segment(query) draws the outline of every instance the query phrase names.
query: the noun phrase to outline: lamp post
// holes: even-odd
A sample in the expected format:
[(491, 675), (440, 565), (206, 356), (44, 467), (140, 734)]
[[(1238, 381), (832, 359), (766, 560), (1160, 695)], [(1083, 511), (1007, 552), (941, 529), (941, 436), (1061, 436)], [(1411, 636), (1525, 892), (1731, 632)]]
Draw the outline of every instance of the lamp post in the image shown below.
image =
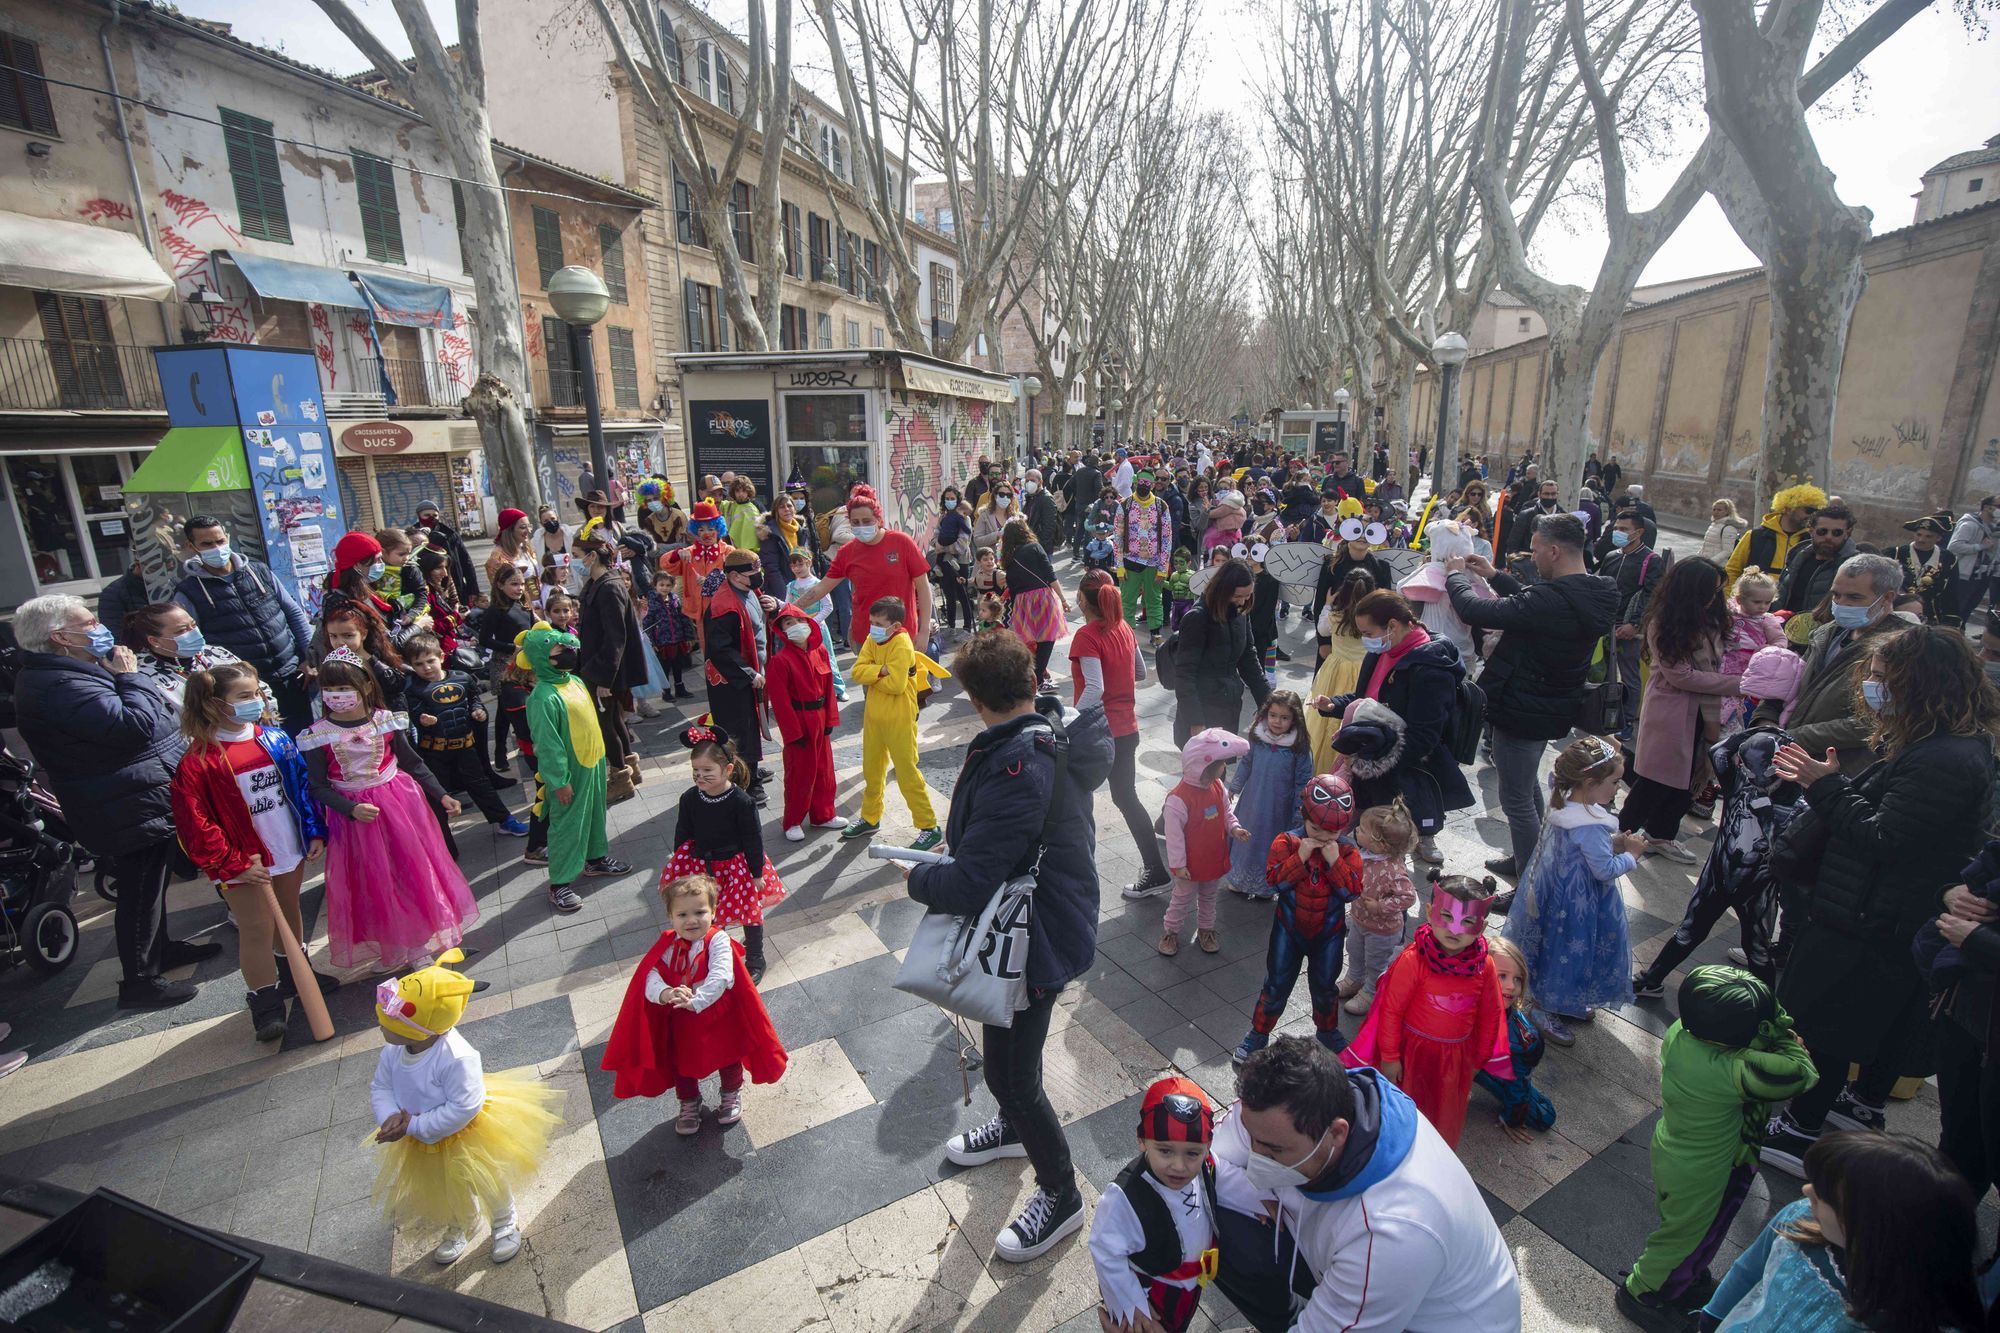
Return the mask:
[(571, 343), (573, 364), (579, 377), (586, 416), (592, 473), (608, 496), (611, 490), (610, 467), (605, 442), (594, 365), (592, 327), (605, 315), (610, 301), (608, 289), (599, 276), (583, 266), (571, 265), (560, 269), (547, 283), (548, 300), (558, 316), (565, 322)]
[(1459, 370), (1468, 358), (1470, 348), (1465, 338), (1457, 332), (1445, 332), (1438, 337), (1432, 347), (1433, 357), (1439, 369), (1439, 411), (1437, 441), (1433, 470), (1433, 495), (1442, 495), (1448, 490), (1457, 466), (1456, 452), (1457, 442), (1455, 403), (1456, 382)]
[(1343, 386), (1336, 389), (1332, 397), (1336, 416), (1336, 451), (1342, 452), (1346, 451), (1347, 437), (1346, 417), (1351, 395)]
[(1029, 374), (1019, 378), (1020, 391), (1025, 401), (1024, 415), (1025, 441), (1025, 451), (1028, 456), (1032, 456), (1035, 448), (1034, 427), (1034, 400), (1042, 392), (1044, 385), (1039, 376)]

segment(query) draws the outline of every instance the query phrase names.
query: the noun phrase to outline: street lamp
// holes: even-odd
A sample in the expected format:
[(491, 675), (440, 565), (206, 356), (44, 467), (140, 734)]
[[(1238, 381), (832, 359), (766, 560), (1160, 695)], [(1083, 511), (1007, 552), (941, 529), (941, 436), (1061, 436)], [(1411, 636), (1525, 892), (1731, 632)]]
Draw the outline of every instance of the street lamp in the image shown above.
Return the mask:
[(1029, 374), (1020, 378), (1020, 385), (1022, 393), (1027, 400), (1025, 408), (1025, 436), (1026, 450), (1029, 456), (1033, 455), (1035, 447), (1034, 430), (1034, 399), (1043, 391), (1044, 383), (1038, 375)]
[(1333, 395), (1333, 401), (1336, 418), (1336, 451), (1346, 451), (1346, 416), (1351, 395), (1343, 386), (1336, 389)]
[(1438, 337), (1432, 347), (1433, 358), (1439, 369), (1439, 414), (1437, 444), (1433, 475), (1433, 494), (1443, 495), (1458, 464), (1455, 457), (1447, 458), (1447, 450), (1456, 453), (1456, 432), (1449, 429), (1454, 420), (1453, 406), (1458, 371), (1468, 358), (1470, 346), (1460, 333), (1447, 331)]
[(605, 314), (611, 299), (607, 287), (599, 276), (583, 266), (571, 265), (558, 270), (545, 286), (550, 304), (568, 328), (574, 366), (579, 377), (586, 416), (592, 472), (608, 497), (612, 488), (594, 368), (592, 328)]

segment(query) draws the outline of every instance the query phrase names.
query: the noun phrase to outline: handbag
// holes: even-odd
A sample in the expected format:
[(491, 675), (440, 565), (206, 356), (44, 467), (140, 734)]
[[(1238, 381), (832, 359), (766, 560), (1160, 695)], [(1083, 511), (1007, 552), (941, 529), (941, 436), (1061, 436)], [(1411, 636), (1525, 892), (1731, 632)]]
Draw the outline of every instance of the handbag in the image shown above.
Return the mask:
[(1067, 738), (1059, 726), (1051, 725), (1057, 769), (1044, 826), (1027, 870), (1002, 882), (976, 916), (930, 911), (920, 921), (893, 985), (960, 1017), (991, 1026), (1010, 1027), (1014, 1014), (1028, 1005), (1025, 971), (1031, 936), (1032, 903), (1039, 863), (1059, 800), (1066, 799)]

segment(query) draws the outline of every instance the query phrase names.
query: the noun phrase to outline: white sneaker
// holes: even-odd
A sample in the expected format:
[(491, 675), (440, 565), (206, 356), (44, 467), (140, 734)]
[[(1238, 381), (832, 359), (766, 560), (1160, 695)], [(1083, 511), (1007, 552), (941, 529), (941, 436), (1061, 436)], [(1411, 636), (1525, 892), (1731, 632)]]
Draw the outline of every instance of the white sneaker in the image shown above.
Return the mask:
[(805, 834), (802, 826), (787, 826), (783, 831), (783, 835), (786, 840), (792, 842), (803, 842)]
[(1653, 841), (1648, 849), (1650, 853), (1659, 855), (1679, 864), (1692, 865), (1699, 863), (1698, 856), (1678, 840), (1669, 839)]
[(839, 830), (847, 828), (850, 822), (846, 817), (836, 815), (827, 821), (812, 821), (813, 828)]
[(522, 1248), (523, 1238), (517, 1224), (513, 1222), (509, 1222), (493, 1230), (490, 1254), (492, 1262), (497, 1264), (507, 1262), (515, 1257)]
[(465, 1252), (469, 1246), (469, 1237), (463, 1232), (454, 1230), (447, 1233), (432, 1253), (433, 1261), (442, 1266), (447, 1266), (457, 1261)]

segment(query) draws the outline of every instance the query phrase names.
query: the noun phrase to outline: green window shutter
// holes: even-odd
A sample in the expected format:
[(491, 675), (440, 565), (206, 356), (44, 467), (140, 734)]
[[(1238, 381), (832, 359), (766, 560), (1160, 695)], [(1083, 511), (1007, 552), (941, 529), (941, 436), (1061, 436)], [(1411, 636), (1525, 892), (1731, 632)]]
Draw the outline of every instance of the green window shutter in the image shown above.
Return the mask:
[(383, 158), (356, 150), (351, 152), (362, 218), (364, 243), (368, 257), (377, 262), (403, 264), (405, 257), (392, 164)]
[(559, 215), (552, 210), (538, 206), (533, 206), (534, 236), (540, 282), (545, 289), (555, 273), (565, 265)]
[(702, 319), (700, 305), (701, 286), (691, 279), (683, 279), (684, 297), (685, 352), (696, 353), (708, 350), (704, 338), (704, 323)]
[(454, 179), (452, 183), (455, 228), (461, 252), (462, 271), (470, 274), (469, 251), (465, 234), (467, 215), (464, 194), (460, 183)]
[(615, 406), (621, 409), (638, 409), (641, 403), (633, 330), (606, 326)]
[(272, 123), (219, 107), (230, 171), (239, 213), (239, 230), (247, 237), (289, 245), (292, 241)]
[(599, 225), (598, 230), (600, 245), (602, 275), (614, 304), (628, 304), (628, 294), (622, 232), (608, 225)]

